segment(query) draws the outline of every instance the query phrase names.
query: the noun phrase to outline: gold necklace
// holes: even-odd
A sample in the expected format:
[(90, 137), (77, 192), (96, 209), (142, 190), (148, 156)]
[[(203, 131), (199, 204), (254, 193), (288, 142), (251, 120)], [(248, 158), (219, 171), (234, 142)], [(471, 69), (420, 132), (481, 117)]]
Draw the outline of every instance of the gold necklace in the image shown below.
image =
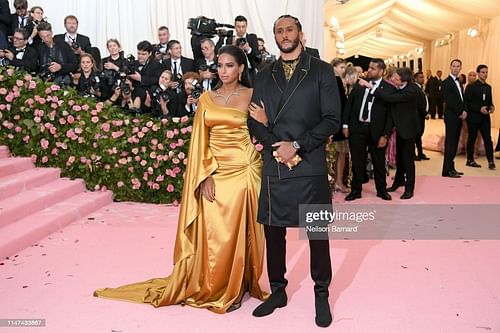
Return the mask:
[(236, 90), (230, 93), (230, 94), (226, 96), (220, 92), (220, 89), (217, 89), (215, 92), (215, 96), (213, 97), (220, 97), (224, 99), (225, 105), (227, 105), (230, 98), (230, 97), (235, 96), (240, 96), (240, 86), (238, 86)]

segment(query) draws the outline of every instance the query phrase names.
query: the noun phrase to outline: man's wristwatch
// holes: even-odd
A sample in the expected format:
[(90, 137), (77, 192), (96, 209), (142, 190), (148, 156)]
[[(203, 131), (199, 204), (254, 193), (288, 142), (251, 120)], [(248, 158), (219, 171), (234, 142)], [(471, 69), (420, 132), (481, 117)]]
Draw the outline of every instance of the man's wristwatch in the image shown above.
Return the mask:
[(294, 149), (299, 150), (301, 148), (298, 142), (297, 141), (293, 141), (292, 144), (293, 148), (296, 148)]

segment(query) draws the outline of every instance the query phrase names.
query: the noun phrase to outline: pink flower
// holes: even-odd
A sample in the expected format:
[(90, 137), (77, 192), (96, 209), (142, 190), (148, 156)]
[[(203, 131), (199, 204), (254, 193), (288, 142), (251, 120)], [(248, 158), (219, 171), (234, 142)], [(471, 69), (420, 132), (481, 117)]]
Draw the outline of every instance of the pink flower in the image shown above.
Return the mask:
[(36, 163), (37, 159), (37, 155), (33, 154), (32, 153), (31, 158), (32, 163)]
[(9, 67), (6, 72), (8, 76), (12, 76), (14, 73), (15, 72), (14, 69), (10, 68)]
[(174, 132), (172, 130), (168, 130), (166, 134), (167, 138), (173, 138), (174, 136)]
[(158, 150), (164, 150), (164, 147), (162, 143), (158, 144), (158, 148), (157, 146)]
[(80, 134), (83, 133), (83, 129), (82, 129), (78, 127), (76, 128), (74, 129), (76, 130), (74, 130), (76, 134)]
[(124, 186), (124, 185), (123, 181), (118, 181), (117, 183), (117, 187), (120, 188)]
[(144, 167), (145, 166), (147, 165), (147, 161), (146, 160), (142, 160), (140, 163), (140, 165)]
[(52, 91), (56, 91), (60, 90), (60, 87), (58, 85), (53, 84), (53, 86), (52, 84), (50, 88)]
[(18, 133), (20, 133), (22, 130), (22, 128), (18, 126), (15, 128), (15, 132)]
[(263, 145), (259, 143), (255, 145), (256, 150), (260, 152), (261, 151), (263, 150)]
[(27, 135), (23, 138), (23, 140), (25, 143), (29, 143), (30, 137), (31, 136)]
[(153, 183), (153, 187), (152, 185), (153, 190), (159, 190), (160, 189), (160, 185), (156, 183)]
[(91, 119), (91, 122), (94, 123), (98, 123), (99, 122), (99, 118), (95, 116), (94, 115)]
[(0, 88), (0, 94), (2, 95), (6, 95), (8, 91), (7, 90), (6, 88)]
[(174, 191), (175, 188), (174, 187), (172, 184), (168, 184), (167, 189), (166, 187), (167, 192), (171, 192), (170, 193)]
[(112, 137), (115, 138), (115, 139), (120, 137), (124, 135), (124, 132), (122, 131), (118, 131), (116, 132), (112, 132)]
[(184, 140), (180, 139), (178, 139), (177, 145), (180, 147), (184, 145)]
[(152, 145), (157, 145), (158, 144), (158, 140), (156, 139), (152, 139), (151, 142)]
[(152, 121), (148, 121), (146, 124), (147, 127), (151, 128), (153, 126), (153, 122)]
[(6, 102), (10, 103), (12, 102), (14, 98), (12, 94), (8, 94), (5, 98)]
[(134, 158), (136, 162), (137, 160), (137, 162), (141, 161), (141, 157), (140, 156), (136, 156)]
[(58, 154), (58, 149), (57, 148), (53, 148), (51, 152), (51, 154), (57, 156)]
[(178, 158), (182, 160), (185, 158), (185, 153), (184, 152), (181, 152), (178, 154)]
[(127, 164), (127, 158), (122, 158), (118, 160), (118, 163), (123, 165)]
[(38, 103), (44, 105), (46, 102), (45, 98), (39, 98)]
[(32, 90), (36, 88), (37, 86), (36, 82), (34, 81), (30, 81), (29, 84), (28, 88)]
[(164, 175), (160, 175), (156, 178), (156, 182), (162, 182), (164, 179)]
[(66, 119), (62, 118), (61, 119), (60, 117), (59, 122), (61, 125), (65, 125), (66, 123)]
[(172, 143), (169, 145), (171, 149), (175, 149), (177, 146), (177, 144), (176, 143)]
[(85, 104), (80, 108), (84, 111), (88, 111), (90, 107), (89, 106), (88, 104)]
[(73, 111), (78, 112), (82, 110), (81, 106), (77, 105), (73, 105), (72, 108)]
[(156, 154), (155, 152), (151, 152), (149, 156), (151, 157), (149, 158), (155, 159), (157, 155)]
[(24, 81), (22, 80), (18, 80), (20, 79), (16, 80), (16, 85), (20, 87), (24, 86)]
[(71, 166), (75, 161), (76, 160), (75, 156), (70, 156), (67, 161), (66, 164), (67, 166)]
[(102, 128), (104, 132), (109, 132), (110, 128), (110, 124), (106, 122), (107, 123), (102, 124), (101, 127)]
[(41, 148), (45, 150), (46, 149), (49, 147), (49, 141), (44, 138), (43, 137), (40, 141)]
[(188, 116), (183, 116), (181, 119), (181, 123), (183, 123), (188, 122), (189, 118)]
[(143, 138), (145, 136), (144, 132), (139, 132), (137, 135), (138, 138)]
[(67, 121), (69, 124), (73, 124), (75, 120), (75, 118), (71, 115), (70, 114), (67, 118)]
[(43, 162), (44, 164), (48, 162), (48, 157), (47, 156), (43, 156), (41, 160), (42, 164)]
[(146, 127), (143, 127), (142, 130), (143, 133), (146, 133), (150, 130)]
[(6, 109), (6, 105), (4, 104), (0, 104), (0, 111), (2, 111)]

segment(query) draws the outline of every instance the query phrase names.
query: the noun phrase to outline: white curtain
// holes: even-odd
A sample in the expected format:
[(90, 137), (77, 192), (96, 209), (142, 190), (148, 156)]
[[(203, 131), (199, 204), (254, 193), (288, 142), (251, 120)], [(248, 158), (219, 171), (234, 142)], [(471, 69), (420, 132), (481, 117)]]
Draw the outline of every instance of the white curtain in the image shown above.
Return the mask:
[(255, 33), (266, 41), (266, 47), (275, 54), (279, 53), (274, 42), (272, 30), (273, 23), (278, 16), (287, 13), (298, 17), (307, 36), (307, 42), (308, 46), (322, 49), (323, 41), (323, 1), (315, 0), (307, 2), (300, 0), (275, 0), (271, 1), (263, 0), (213, 0), (207, 1), (189, 0), (66, 0), (38, 0), (28, 5), (39, 5), (44, 9), (44, 13), (48, 20), (53, 26), (54, 33), (61, 33), (65, 32), (63, 21), (66, 15), (73, 14), (79, 18), (79, 32), (90, 37), (92, 44), (99, 47), (103, 56), (107, 55), (106, 40), (110, 38), (117, 38), (121, 43), (125, 53), (135, 53), (137, 43), (142, 40), (157, 42), (157, 28), (163, 25), (168, 26), (171, 34), (171, 39), (177, 39), (183, 44), (185, 56), (191, 56), (190, 35), (187, 24), (189, 18), (203, 15), (209, 18), (215, 18), (218, 23), (234, 24), (234, 18), (238, 15), (244, 15), (248, 20), (248, 31)]

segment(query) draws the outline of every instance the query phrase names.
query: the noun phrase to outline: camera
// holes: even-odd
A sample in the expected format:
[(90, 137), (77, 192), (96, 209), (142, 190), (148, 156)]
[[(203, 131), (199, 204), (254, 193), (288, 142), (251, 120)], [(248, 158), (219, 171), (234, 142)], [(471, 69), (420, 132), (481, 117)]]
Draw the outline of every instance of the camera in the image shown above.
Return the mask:
[(199, 16), (195, 18), (189, 18), (188, 21), (187, 28), (191, 30), (191, 35), (203, 36), (211, 38), (220, 33), (220, 28), (225, 27), (233, 29), (235, 25), (217, 23), (215, 19), (210, 19), (204, 16)]
[(112, 70), (107, 69), (100, 73), (100, 78), (105, 84), (109, 86), (113, 86), (118, 78), (119, 77), (119, 73), (113, 70)]
[(239, 48), (240, 47), (247, 43), (247, 41), (245, 37), (240, 37), (242, 38), (237, 38), (236, 40), (236, 44)]
[(41, 66), (40, 73), (39, 71), (39, 76), (43, 79), (47, 81), (51, 81), (54, 79), (55, 75), (49, 69), (50, 65), (51, 66), (52, 61), (50, 58), (47, 63)]
[(194, 88), (191, 94), (191, 95), (194, 99), (198, 99), (201, 95), (203, 92), (203, 88), (200, 83), (196, 80), (193, 80), (192, 84)]
[(152, 95), (155, 101), (160, 102), (160, 98), (161, 98), (167, 103), (171, 100), (171, 96), (170, 95), (166, 89), (165, 90), (160, 87), (158, 87), (153, 93)]
[(76, 49), (80, 48), (80, 46), (78, 42), (74, 41), (71, 43), (71, 45), (72, 49), (76, 50)]
[(176, 82), (181, 82), (182, 80), (182, 75), (179, 73), (175, 73), (177, 74), (172, 74), (171, 81)]
[(123, 68), (126, 75), (134, 74), (134, 73), (138, 71), (137, 64), (135, 57), (131, 54), (129, 54), (124, 60)]
[(95, 97), (94, 93), (91, 91), (93, 90), (96, 92), (100, 90), (101, 80), (99, 76), (100, 75), (93, 74), (91, 78), (85, 82), (84, 89), (79, 93), (84, 97)]
[(131, 89), (129, 85), (126, 83), (126, 79), (127, 75), (124, 73), (120, 73), (118, 78), (117, 78), (115, 83), (113, 87), (113, 90), (117, 89), (115, 88), (120, 88), (122, 96), (123, 95), (128, 95), (131, 93)]
[(212, 73), (216, 73), (218, 72), (217, 67), (218, 66), (214, 63), (210, 65), (205, 64), (201, 64), (199, 67), (200, 72), (201, 71), (203, 71), (210, 70), (208, 71)]

